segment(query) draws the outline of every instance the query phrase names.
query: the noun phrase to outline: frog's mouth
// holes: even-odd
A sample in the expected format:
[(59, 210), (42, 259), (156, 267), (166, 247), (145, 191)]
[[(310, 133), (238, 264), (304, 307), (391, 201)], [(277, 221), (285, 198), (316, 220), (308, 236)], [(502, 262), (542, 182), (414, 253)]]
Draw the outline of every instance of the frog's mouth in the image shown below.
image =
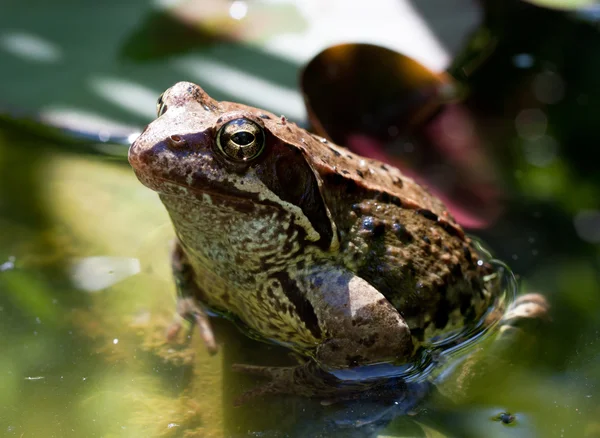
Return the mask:
[(158, 193), (160, 197), (178, 198), (187, 202), (200, 202), (204, 203), (217, 201), (220, 204), (225, 204), (229, 206), (233, 206), (239, 210), (247, 211), (257, 204), (268, 205), (272, 206), (275, 204), (281, 209), (281, 205), (277, 204), (265, 199), (261, 199), (258, 193), (239, 190), (231, 185), (221, 184), (217, 187), (213, 184), (206, 183), (201, 186), (196, 185), (192, 186), (179, 181), (145, 173), (135, 171), (137, 177), (140, 182), (147, 187)]

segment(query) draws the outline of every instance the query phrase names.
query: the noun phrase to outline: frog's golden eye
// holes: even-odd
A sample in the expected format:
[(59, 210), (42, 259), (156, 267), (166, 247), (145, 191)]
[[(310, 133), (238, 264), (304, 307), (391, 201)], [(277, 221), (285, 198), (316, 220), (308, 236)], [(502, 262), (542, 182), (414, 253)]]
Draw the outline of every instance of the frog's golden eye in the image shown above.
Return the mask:
[(164, 93), (160, 95), (157, 101), (157, 107), (156, 105), (157, 111), (157, 117), (159, 117), (163, 115), (166, 112), (167, 108), (163, 100), (163, 97)]
[(227, 157), (233, 160), (240, 161), (249, 161), (258, 157), (264, 149), (265, 142), (265, 138), (263, 130), (258, 124), (248, 119), (242, 118), (229, 121), (218, 130), (216, 141), (219, 150)]

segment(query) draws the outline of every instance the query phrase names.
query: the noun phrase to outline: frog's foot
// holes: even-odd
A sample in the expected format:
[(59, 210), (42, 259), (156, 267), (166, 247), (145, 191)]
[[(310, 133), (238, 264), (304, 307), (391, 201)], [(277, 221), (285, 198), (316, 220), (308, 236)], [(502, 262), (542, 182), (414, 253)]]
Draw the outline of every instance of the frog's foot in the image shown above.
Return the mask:
[(173, 322), (167, 331), (167, 337), (169, 340), (174, 339), (181, 330), (182, 326), (182, 322), (181, 318), (191, 322), (192, 326), (196, 325), (206, 347), (208, 352), (212, 355), (216, 354), (218, 349), (208, 315), (197, 302), (196, 300), (190, 297), (179, 298), (177, 302), (177, 313), (180, 318)]
[(543, 337), (548, 325), (551, 321), (549, 303), (543, 295), (536, 293), (528, 293), (517, 298), (507, 310), (499, 322), (497, 334), (486, 353), (488, 357), (501, 363), (510, 359), (513, 363), (517, 360), (531, 360), (530, 354), (522, 354), (523, 351), (532, 352), (539, 344), (538, 340)]
[(507, 338), (527, 336), (535, 336), (535, 332), (542, 325), (551, 321), (550, 314), (550, 306), (546, 299), (543, 295), (536, 293), (528, 293), (517, 298), (500, 321), (500, 338)]
[[(181, 245), (177, 239), (173, 243), (171, 253), (171, 265), (177, 289), (177, 306), (176, 310), (179, 317), (190, 322), (192, 325), (196, 325), (208, 351), (211, 355), (216, 353), (218, 350), (214, 337), (210, 322), (209, 317), (196, 298), (199, 294), (198, 288), (194, 281), (194, 274)], [(167, 332), (167, 339), (174, 339), (182, 329), (182, 319), (177, 319), (169, 328)]]

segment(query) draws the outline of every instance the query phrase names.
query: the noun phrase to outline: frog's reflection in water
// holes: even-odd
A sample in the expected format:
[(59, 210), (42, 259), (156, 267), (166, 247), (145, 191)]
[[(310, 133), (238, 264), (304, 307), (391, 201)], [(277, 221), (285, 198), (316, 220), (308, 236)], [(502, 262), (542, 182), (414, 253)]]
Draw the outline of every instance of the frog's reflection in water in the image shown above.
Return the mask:
[[(410, 414), (430, 391), (431, 383), (418, 383), (407, 385), (400, 381), (390, 382), (384, 398), (356, 399), (329, 404), (320, 399), (279, 394), (253, 398), (236, 407), (240, 394), (264, 383), (264, 379), (246, 374), (233, 371), (231, 366), (237, 363), (271, 366), (293, 366), (298, 364), (298, 360), (285, 348), (250, 339), (225, 320), (213, 320), (213, 324), (223, 357), (223, 390), (224, 436), (229, 437), (258, 436), (265, 437), (307, 437), (312, 436), (343, 437), (369, 437), (376, 436), (396, 417)], [(202, 386), (200, 375), (194, 384)], [(406, 424), (412, 424), (412, 420), (407, 417)], [(414, 423), (409, 429), (419, 426)], [(200, 395), (201, 390), (195, 392)]]

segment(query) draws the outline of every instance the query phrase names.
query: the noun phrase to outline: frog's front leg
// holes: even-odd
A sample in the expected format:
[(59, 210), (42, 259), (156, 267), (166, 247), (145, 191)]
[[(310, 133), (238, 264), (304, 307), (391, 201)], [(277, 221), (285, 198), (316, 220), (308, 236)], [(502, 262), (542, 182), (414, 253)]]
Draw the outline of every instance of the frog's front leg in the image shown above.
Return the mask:
[[(199, 295), (197, 286), (194, 281), (194, 272), (178, 240), (176, 240), (173, 246), (171, 260), (172, 270), (176, 285), (177, 293), (177, 303), (176, 310), (178, 315), (182, 318), (189, 321), (192, 325), (196, 324), (207, 349), (210, 354), (215, 354), (218, 350), (210, 322), (209, 317), (196, 298)], [(168, 337), (173, 338), (178, 333), (181, 328), (181, 321), (173, 323), (169, 330)]]
[[(323, 334), (322, 341), (316, 348), (315, 357), (323, 376), (322, 370), (346, 369), (358, 366), (386, 362), (405, 362), (411, 359), (414, 350), (411, 333), (406, 323), (398, 312), (380, 292), (363, 279), (346, 270), (327, 266), (313, 268), (310, 273), (300, 276), (292, 282), (297, 289), (303, 291), (318, 320), (320, 329)], [(279, 392), (327, 397), (332, 395), (333, 385), (338, 386), (340, 382), (337, 378), (321, 380), (317, 384), (314, 373), (312, 380), (308, 375), (316, 369), (310, 361), (298, 367), (280, 368), (272, 368), (242, 365), (236, 365), (234, 370), (270, 377), (271, 382), (244, 395), (242, 399), (247, 399), (249, 395), (258, 395)]]
[(400, 314), (381, 293), (365, 280), (346, 270), (325, 267), (313, 270), (307, 281), (307, 298), (314, 308), (321, 326), (326, 334), (324, 340), (317, 349), (316, 359), (326, 367), (339, 369), (384, 362), (407, 362), (411, 357), (414, 350), (410, 329)]

